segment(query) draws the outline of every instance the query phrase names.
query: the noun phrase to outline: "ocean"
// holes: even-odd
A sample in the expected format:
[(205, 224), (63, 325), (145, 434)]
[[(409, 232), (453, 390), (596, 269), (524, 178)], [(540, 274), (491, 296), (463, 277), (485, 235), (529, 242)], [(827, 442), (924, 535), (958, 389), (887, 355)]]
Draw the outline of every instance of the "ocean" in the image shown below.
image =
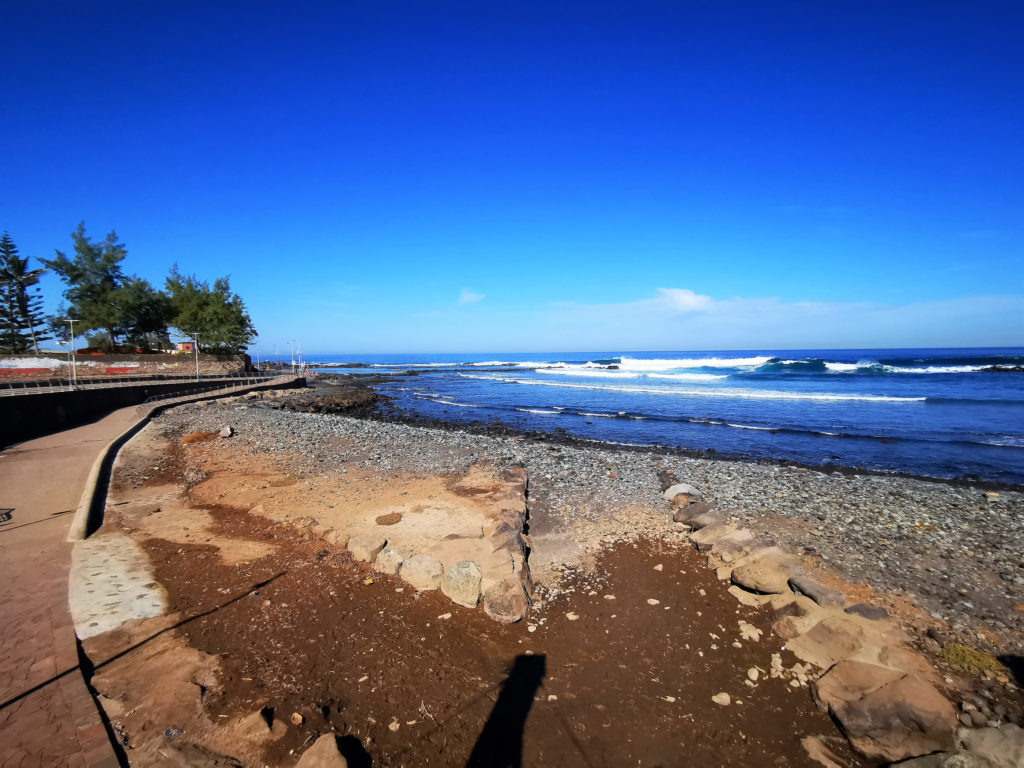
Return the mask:
[(399, 376), (377, 386), (401, 412), (456, 422), (499, 422), (528, 430), (559, 431), (590, 439), (637, 445), (658, 444), (753, 459), (782, 459), (813, 465), (834, 465), (947, 478), (964, 477), (1015, 484), (1024, 483), (1024, 372), (1012, 370), (1024, 364), (1024, 348), (962, 349), (789, 350), (411, 355), (309, 355), (307, 363), (361, 365), (327, 370), (392, 374), (415, 370), (416, 376)]

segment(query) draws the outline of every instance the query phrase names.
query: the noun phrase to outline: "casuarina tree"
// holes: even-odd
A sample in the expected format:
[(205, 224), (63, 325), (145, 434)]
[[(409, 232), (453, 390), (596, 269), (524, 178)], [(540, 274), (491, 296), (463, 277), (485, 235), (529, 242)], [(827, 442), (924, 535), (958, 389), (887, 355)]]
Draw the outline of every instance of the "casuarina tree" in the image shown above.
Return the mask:
[(70, 305), (68, 309), (76, 321), (76, 330), (84, 333), (91, 330), (105, 331), (110, 349), (115, 347), (122, 320), (122, 312), (116, 300), (116, 294), (124, 279), (120, 264), (126, 256), (126, 249), (118, 240), (115, 232), (111, 231), (102, 242), (94, 243), (86, 235), (83, 221), (71, 235), (74, 251), (71, 257), (58, 250), (54, 259), (44, 261), (47, 267), (51, 268), (67, 286), (64, 295)]
[(15, 353), (20, 353), (32, 349), (38, 353), (38, 344), (50, 338), (46, 330), (45, 319), (41, 308), (42, 299), (38, 285), (40, 275), (44, 273), (44, 269), (28, 269), (29, 259), (20, 257), (18, 249), (5, 231), (0, 237), (0, 348)]
[(231, 291), (228, 277), (217, 278), (211, 285), (192, 276), (182, 276), (175, 264), (166, 281), (166, 288), (169, 294), (172, 313), (171, 326), (186, 336), (198, 340), (208, 351), (237, 354), (244, 352), (249, 343), (257, 334), (247, 310), (241, 298)]

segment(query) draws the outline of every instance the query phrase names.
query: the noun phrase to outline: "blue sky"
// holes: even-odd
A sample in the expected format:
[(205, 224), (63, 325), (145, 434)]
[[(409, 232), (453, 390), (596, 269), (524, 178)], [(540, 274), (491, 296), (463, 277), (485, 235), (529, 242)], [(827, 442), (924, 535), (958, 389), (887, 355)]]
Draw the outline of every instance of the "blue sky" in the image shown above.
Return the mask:
[[(81, 219), (95, 238), (115, 228), (129, 251), (126, 268), (160, 285), (171, 263), (207, 279), (226, 274), (246, 301), (266, 349), (299, 337), (308, 353), (1024, 345), (1024, 47), (1024, 7), (1018, 2), (647, 3), (421, 2), (37, 2), (1, 4), (0, 222), (25, 254), (38, 259), (70, 246), (69, 234)], [(43, 285), (55, 306), (62, 286), (50, 276)]]

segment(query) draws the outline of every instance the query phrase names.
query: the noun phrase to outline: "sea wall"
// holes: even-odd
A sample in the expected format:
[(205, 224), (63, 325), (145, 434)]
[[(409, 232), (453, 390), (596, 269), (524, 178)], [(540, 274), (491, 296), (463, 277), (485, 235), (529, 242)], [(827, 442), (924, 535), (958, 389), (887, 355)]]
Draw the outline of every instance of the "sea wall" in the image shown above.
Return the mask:
[[(75, 373), (79, 379), (118, 376), (194, 376), (196, 368), (195, 354), (76, 354), (75, 359)], [(22, 381), (70, 378), (71, 366), (66, 352), (44, 353), (0, 357), (0, 380), (18, 380)], [(218, 374), (240, 374), (252, 365), (247, 355), (212, 355), (199, 353), (199, 371), (201, 375)]]
[[(148, 398), (157, 395), (185, 394), (205, 389), (211, 385), (210, 381), (160, 382), (70, 391), (58, 391), (36, 394), (0, 396), (0, 448), (83, 424), (96, 419), (118, 408), (140, 404)], [(269, 384), (258, 389), (283, 388), (288, 385)]]

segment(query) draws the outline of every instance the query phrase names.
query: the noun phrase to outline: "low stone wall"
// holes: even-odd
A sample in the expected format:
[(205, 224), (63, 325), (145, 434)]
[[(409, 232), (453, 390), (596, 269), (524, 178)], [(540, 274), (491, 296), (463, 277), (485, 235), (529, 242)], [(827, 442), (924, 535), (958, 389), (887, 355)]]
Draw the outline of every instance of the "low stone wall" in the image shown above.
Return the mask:
[[(201, 391), (210, 386), (211, 381), (158, 382), (70, 391), (58, 391), (36, 394), (0, 396), (0, 448), (84, 424), (119, 408), (138, 404), (155, 395), (184, 394)], [(277, 388), (272, 384), (261, 388)]]
[[(75, 373), (79, 379), (118, 376), (191, 376), (195, 374), (196, 366), (195, 354), (76, 354), (75, 359)], [(67, 352), (44, 353), (36, 355), (0, 356), (0, 380), (23, 380), (68, 379), (72, 372)], [(239, 374), (251, 367), (251, 362), (247, 355), (211, 355), (199, 353), (199, 371), (201, 375), (218, 374)]]

